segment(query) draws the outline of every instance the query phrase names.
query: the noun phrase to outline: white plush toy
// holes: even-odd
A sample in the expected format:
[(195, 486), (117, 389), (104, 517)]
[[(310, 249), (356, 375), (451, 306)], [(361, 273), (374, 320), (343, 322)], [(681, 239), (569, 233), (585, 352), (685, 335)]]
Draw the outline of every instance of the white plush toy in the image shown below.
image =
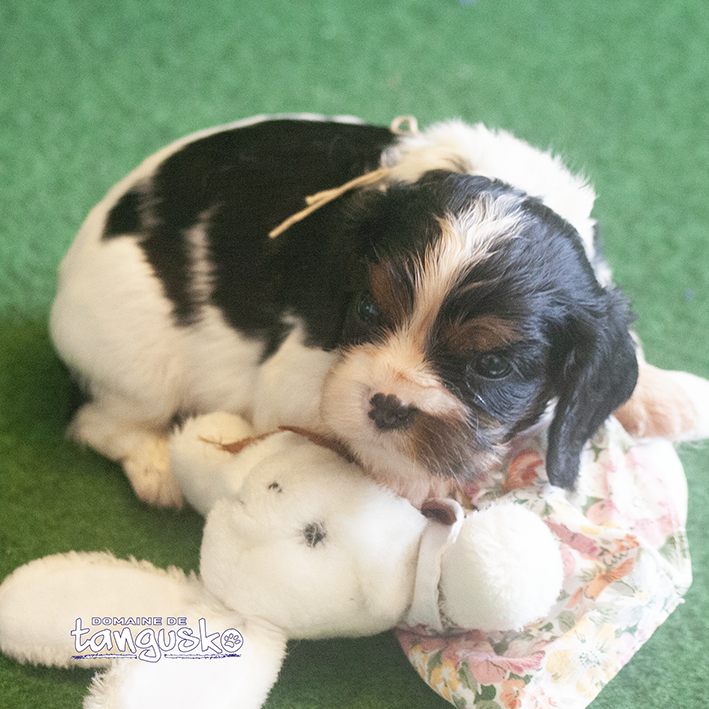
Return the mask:
[(277, 676), (288, 639), (372, 635), (400, 624), (425, 624), (440, 630), (458, 626), (492, 630), (517, 629), (543, 616), (557, 598), (563, 578), (558, 543), (539, 517), (520, 505), (502, 504), (463, 517), (461, 507), (451, 500), (429, 504), (430, 518), (363, 475), (358, 467), (311, 437), (291, 430), (254, 438), (244, 420), (221, 413), (190, 420), (171, 440), (171, 462), (187, 499), (207, 516), (202, 545), (199, 577), (173, 568), (161, 571), (147, 562), (119, 560), (107, 553), (67, 553), (33, 561), (17, 570), (0, 585), (0, 648), (19, 661), (61, 666), (110, 666), (95, 678), (85, 708), (261, 707)]

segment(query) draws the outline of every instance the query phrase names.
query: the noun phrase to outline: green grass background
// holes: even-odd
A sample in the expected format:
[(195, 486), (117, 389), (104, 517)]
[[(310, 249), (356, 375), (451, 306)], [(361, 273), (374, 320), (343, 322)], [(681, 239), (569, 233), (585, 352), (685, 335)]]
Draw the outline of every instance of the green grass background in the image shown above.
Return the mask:
[[(188, 132), (258, 113), (300, 111), (355, 114), (373, 122), (388, 123), (395, 115), (415, 114), (421, 124), (453, 116), (506, 128), (540, 147), (552, 147), (595, 182), (607, 257), (639, 316), (637, 327), (652, 363), (709, 376), (709, 4), (704, 0), (392, 0), (202, 0), (188, 3), (177, 0), (1, 0), (0, 5), (0, 578), (32, 558), (72, 549), (104, 550), (193, 569), (197, 565), (202, 522), (193, 512), (155, 510), (137, 502), (118, 467), (64, 440), (63, 432), (71, 404), (70, 382), (54, 355), (45, 330), (58, 264), (86, 213), (107, 189), (148, 154)], [(696, 579), (685, 601), (594, 702), (595, 709), (705, 708), (709, 670), (709, 515), (706, 447), (682, 449), (690, 490), (689, 535)], [(267, 708), (440, 709), (446, 706), (414, 673), (390, 634), (368, 639), (294, 643)], [(4, 707), (79, 707), (91, 673), (22, 666), (0, 656), (0, 705)]]

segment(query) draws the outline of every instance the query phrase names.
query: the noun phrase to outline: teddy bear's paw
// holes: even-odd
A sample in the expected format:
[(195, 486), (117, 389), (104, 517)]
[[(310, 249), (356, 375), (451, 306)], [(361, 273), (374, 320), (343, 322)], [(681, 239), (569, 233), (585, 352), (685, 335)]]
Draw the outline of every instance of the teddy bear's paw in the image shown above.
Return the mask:
[(172, 459), (187, 457), (191, 457), (197, 454), (203, 459), (205, 463), (219, 464), (229, 459), (234, 454), (228, 449), (231, 445), (253, 436), (253, 430), (250, 424), (241, 417), (224, 412), (216, 412), (210, 414), (198, 416), (188, 419), (172, 434), (170, 441), (170, 448)]
[(169, 447), (170, 468), (187, 502), (199, 512), (206, 515), (218, 499), (236, 494), (248, 469), (236, 462), (237, 456), (243, 446), (253, 441), (251, 426), (243, 418), (222, 412), (189, 418), (170, 436)]
[(181, 508), (183, 501), (182, 493), (170, 469), (168, 439), (159, 437), (150, 437), (122, 460), (124, 470), (137, 496), (146, 503), (161, 507), (172, 507)]

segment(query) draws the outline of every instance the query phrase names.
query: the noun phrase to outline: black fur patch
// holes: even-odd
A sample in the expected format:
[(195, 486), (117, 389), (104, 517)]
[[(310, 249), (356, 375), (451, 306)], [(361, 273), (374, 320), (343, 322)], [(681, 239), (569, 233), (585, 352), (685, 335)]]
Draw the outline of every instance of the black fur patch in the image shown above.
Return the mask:
[(140, 242), (173, 307), (177, 324), (187, 327), (198, 319), (200, 305), (191, 289), (190, 247), (185, 232), (199, 225), (205, 230), (213, 273), (212, 303), (219, 308), (229, 323), (245, 333), (270, 338), (273, 352), (285, 335), (280, 316), (288, 310), (308, 316), (308, 321), (320, 323), (311, 335), (318, 344), (336, 345), (332, 330), (333, 322), (341, 323), (343, 303), (337, 292), (342, 288), (342, 267), (332, 268), (342, 261), (330, 251), (333, 222), (339, 222), (339, 209), (323, 209), (272, 242), (267, 235), (269, 231), (305, 205), (305, 196), (342, 184), (378, 166), (381, 151), (395, 138), (387, 128), (335, 122), (277, 119), (219, 132), (188, 144), (160, 164), (140, 203), (136, 192), (128, 192), (112, 210), (105, 236), (140, 231)]
[(133, 234), (138, 234), (142, 231), (141, 208), (141, 196), (138, 188), (133, 188), (124, 194), (109, 212), (104, 232), (104, 238)]

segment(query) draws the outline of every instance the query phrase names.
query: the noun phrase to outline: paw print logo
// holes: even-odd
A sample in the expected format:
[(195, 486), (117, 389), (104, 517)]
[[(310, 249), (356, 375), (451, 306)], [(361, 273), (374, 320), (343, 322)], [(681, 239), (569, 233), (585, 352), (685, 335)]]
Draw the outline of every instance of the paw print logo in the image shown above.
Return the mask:
[(221, 644), (224, 651), (228, 653), (236, 653), (243, 646), (244, 640), (240, 632), (235, 629), (231, 628), (224, 631), (221, 635)]

